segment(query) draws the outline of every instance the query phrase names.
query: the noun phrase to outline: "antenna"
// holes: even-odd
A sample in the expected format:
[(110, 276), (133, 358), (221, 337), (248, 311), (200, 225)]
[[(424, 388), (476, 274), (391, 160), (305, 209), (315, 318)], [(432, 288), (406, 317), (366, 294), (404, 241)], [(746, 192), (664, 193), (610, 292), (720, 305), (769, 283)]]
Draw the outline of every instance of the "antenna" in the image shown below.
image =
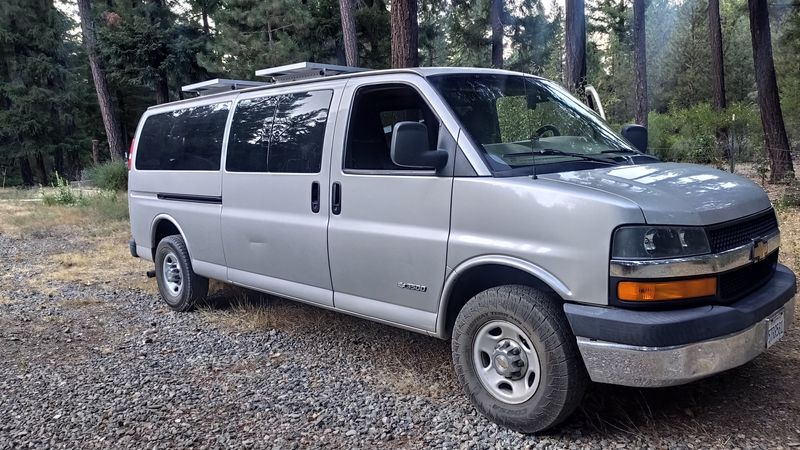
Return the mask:
[[(533, 139), (531, 126), (530, 121), (530, 117), (525, 110), (526, 120), (529, 131), (529, 139), (531, 152), (532, 164), (532, 172), (531, 176), (534, 181), (538, 179), (536, 168), (536, 160), (535, 153), (533, 147)], [(523, 86), (523, 91), (525, 96), (526, 108), (527, 109), (528, 100), (527, 87), (527, 74), (523, 72), (522, 82)]]

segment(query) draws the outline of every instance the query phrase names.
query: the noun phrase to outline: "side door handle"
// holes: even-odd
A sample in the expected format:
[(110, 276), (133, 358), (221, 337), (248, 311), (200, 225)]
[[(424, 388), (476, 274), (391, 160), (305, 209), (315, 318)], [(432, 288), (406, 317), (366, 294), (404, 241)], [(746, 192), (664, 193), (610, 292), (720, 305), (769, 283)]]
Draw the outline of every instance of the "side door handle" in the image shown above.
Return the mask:
[(335, 215), (339, 215), (341, 211), (341, 186), (339, 182), (334, 182), (332, 186), (331, 212)]
[(320, 185), (318, 181), (313, 181), (311, 189), (311, 209), (313, 213), (318, 213), (320, 210)]

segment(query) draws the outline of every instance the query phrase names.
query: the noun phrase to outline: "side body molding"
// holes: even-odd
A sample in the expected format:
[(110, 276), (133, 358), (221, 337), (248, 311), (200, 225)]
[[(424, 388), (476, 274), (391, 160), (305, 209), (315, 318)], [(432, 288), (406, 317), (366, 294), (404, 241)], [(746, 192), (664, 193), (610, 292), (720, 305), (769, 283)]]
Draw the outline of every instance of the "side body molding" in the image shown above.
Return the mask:
[(574, 295), (563, 282), (551, 273), (539, 266), (519, 258), (505, 255), (482, 255), (464, 261), (452, 270), (446, 278), (439, 303), (436, 326), (435, 336), (443, 339), (447, 338), (446, 333), (447, 311), (451, 295), (462, 274), (472, 268), (484, 265), (501, 265), (517, 269), (526, 272), (542, 281), (563, 298), (570, 298)]

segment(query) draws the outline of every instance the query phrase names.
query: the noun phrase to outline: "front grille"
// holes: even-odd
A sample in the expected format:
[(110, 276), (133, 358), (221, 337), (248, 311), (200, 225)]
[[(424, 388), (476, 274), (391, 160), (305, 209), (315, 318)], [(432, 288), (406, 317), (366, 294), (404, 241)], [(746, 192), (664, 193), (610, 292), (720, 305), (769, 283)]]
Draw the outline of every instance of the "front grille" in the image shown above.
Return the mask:
[(772, 234), (778, 230), (778, 226), (777, 219), (773, 210), (744, 219), (707, 227), (708, 238), (712, 253), (716, 253), (732, 249), (750, 243), (753, 239), (765, 237)]
[(762, 261), (729, 271), (719, 276), (719, 296), (722, 301), (726, 303), (737, 299), (751, 292), (762, 285), (771, 278), (775, 271), (778, 259), (778, 252), (776, 251)]

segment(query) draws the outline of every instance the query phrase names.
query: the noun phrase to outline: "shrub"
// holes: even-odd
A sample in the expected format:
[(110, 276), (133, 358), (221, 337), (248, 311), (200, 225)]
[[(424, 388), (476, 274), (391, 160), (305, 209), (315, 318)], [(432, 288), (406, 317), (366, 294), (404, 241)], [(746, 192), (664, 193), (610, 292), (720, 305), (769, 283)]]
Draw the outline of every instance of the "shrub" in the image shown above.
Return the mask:
[(70, 206), (83, 203), (85, 199), (82, 192), (73, 190), (70, 186), (68, 181), (63, 178), (56, 172), (55, 175), (55, 191), (53, 194), (43, 193), (42, 198), (44, 204), (49, 206), (56, 205), (63, 205)]
[(716, 112), (708, 103), (701, 103), (686, 109), (675, 110), (664, 114), (653, 112), (649, 113), (649, 147), (654, 154), (664, 160), (703, 163), (720, 163), (726, 158), (717, 144), (716, 132), (718, 128), (725, 127), (728, 131), (727, 147), (733, 150), (735, 159), (739, 161), (751, 161), (761, 145), (761, 134), (760, 123), (757, 109), (754, 105), (742, 103), (731, 104), (724, 112)]
[(126, 163), (122, 162), (109, 162), (90, 168), (87, 172), (87, 178), (91, 181), (93, 185), (103, 190), (114, 191), (126, 191), (128, 183), (128, 172)]

